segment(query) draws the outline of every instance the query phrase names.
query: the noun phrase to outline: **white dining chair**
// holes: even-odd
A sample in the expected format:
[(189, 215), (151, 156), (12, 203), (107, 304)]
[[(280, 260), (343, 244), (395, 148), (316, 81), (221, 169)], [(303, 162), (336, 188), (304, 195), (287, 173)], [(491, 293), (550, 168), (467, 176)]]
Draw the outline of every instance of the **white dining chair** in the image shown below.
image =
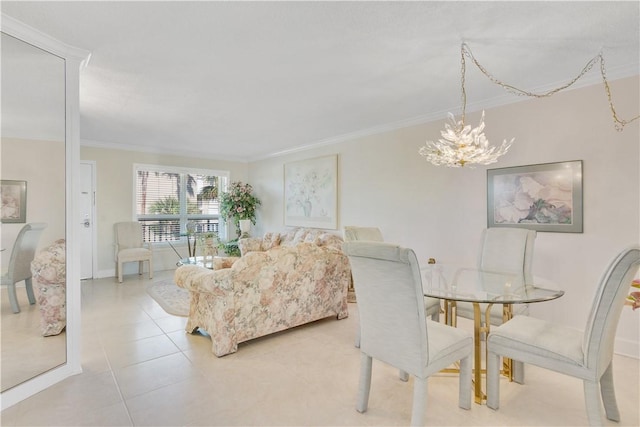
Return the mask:
[(360, 379), (356, 409), (361, 413), (367, 411), (371, 385), (372, 363), (373, 358), (395, 367), (414, 376), (413, 403), (411, 425), (423, 425), (427, 395), (427, 380), (429, 376), (459, 361), (460, 367), (458, 404), (461, 408), (469, 409), (471, 404), (471, 356), (473, 349), (473, 339), (470, 332), (454, 328), (426, 318), (422, 284), (419, 265), (413, 250), (382, 242), (355, 241), (344, 243), (343, 248), (350, 261), (357, 296), (361, 327), (361, 339), (360, 346), (361, 356)]
[(7, 286), (10, 303), (13, 313), (19, 313), (20, 309), (17, 297), (15, 284), (24, 281), (25, 283), (25, 288), (29, 304), (33, 305), (36, 301), (33, 289), (31, 267), (42, 232), (47, 227), (47, 223), (30, 223), (23, 226), (16, 237), (11, 254), (7, 272), (1, 277), (1, 286)]
[[(384, 240), (380, 229), (376, 227), (344, 226), (344, 242), (353, 241), (366, 241), (383, 242)], [(435, 321), (439, 321), (439, 318), (441, 310), (440, 299), (425, 297), (425, 307), (427, 316), (429, 316)]]
[(143, 267), (143, 262), (147, 261), (149, 268), (149, 279), (153, 278), (153, 252), (151, 244), (147, 244), (143, 243), (142, 226), (138, 221), (132, 221), (130, 222), (119, 222), (114, 225), (115, 235), (115, 247), (116, 275), (119, 283), (123, 283), (123, 264), (130, 262), (138, 262), (138, 273), (142, 275)]
[(611, 263), (602, 278), (595, 294), (584, 332), (548, 321), (525, 316), (517, 316), (504, 324), (493, 329), (487, 338), (487, 406), (493, 409), (499, 409), (499, 392), (500, 358), (502, 356), (578, 378), (583, 380), (584, 396), (589, 424), (593, 426), (602, 425), (602, 402), (608, 419), (614, 421), (619, 421), (620, 417), (616, 401), (613, 379), (612, 363), (615, 334), (620, 315), (631, 283), (638, 271), (640, 264), (640, 246), (623, 250)]
[[(533, 268), (534, 248), (537, 231), (519, 228), (488, 228), (483, 230), (477, 268), (482, 271), (514, 274), (527, 285), (533, 284)], [(458, 317), (474, 319), (474, 311), (472, 303), (464, 302), (457, 302), (456, 307)], [(503, 321), (502, 304), (496, 304), (491, 307), (490, 318), (491, 325), (501, 325)], [(523, 384), (525, 376), (524, 364), (516, 361), (512, 365), (514, 381)], [(528, 315), (529, 311), (528, 304), (513, 304), (513, 315)], [(484, 314), (487, 308), (487, 304), (480, 304), (480, 310)], [(484, 325), (485, 316), (482, 320)]]

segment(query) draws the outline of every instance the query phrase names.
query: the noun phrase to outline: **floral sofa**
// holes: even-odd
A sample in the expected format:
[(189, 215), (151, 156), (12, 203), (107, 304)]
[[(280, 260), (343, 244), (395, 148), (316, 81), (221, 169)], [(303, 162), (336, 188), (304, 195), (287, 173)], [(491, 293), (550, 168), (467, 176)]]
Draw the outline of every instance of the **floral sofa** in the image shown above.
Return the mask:
[(190, 310), (186, 329), (190, 334), (201, 328), (211, 336), (213, 353), (219, 357), (237, 351), (239, 343), (331, 316), (341, 319), (348, 317), (347, 292), (350, 279), (350, 268), (348, 259), (341, 249), (342, 239), (338, 236), (317, 230), (296, 229), (286, 233), (267, 233), (263, 239), (250, 238), (239, 244), (244, 248), (242, 257), (233, 259), (230, 267), (211, 270), (196, 265), (186, 265), (176, 269), (175, 278), (177, 285), (190, 291), (191, 299)]
[(66, 247), (64, 239), (60, 239), (39, 252), (31, 263), (32, 277), (35, 283), (36, 296), (41, 316), (40, 327), (43, 336), (59, 335), (66, 326)]

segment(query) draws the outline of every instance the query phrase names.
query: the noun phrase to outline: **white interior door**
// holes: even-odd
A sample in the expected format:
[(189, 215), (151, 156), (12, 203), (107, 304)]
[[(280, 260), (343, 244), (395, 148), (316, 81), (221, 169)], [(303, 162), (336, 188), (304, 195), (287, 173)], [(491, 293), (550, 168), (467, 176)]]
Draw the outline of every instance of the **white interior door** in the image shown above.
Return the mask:
[(95, 162), (83, 161), (80, 166), (80, 195), (81, 223), (79, 224), (80, 230), (79, 234), (80, 238), (81, 268), (81, 279), (88, 279), (93, 278), (95, 242), (95, 225), (94, 221), (95, 213)]

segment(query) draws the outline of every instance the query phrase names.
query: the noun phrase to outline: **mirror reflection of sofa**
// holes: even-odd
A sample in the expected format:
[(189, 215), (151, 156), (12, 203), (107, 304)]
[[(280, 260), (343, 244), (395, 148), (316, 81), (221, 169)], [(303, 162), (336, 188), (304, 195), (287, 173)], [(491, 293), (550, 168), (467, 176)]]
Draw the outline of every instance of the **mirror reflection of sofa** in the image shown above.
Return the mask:
[(40, 325), (43, 336), (59, 335), (66, 326), (66, 245), (64, 239), (59, 239), (39, 252), (31, 263), (31, 269), (35, 283), (38, 306), (41, 316)]
[(190, 313), (186, 327), (187, 332), (192, 333), (199, 329), (205, 330), (212, 338), (212, 352), (218, 357), (237, 351), (238, 343), (332, 316), (341, 319), (348, 317), (347, 292), (350, 280), (350, 268), (348, 259), (342, 251), (342, 237), (319, 230), (301, 228), (282, 233), (266, 233), (263, 238), (240, 239), (239, 245), (243, 255), (232, 263), (230, 268), (211, 270), (195, 265), (186, 265), (176, 269), (175, 278), (177, 285), (190, 291), (191, 299)]

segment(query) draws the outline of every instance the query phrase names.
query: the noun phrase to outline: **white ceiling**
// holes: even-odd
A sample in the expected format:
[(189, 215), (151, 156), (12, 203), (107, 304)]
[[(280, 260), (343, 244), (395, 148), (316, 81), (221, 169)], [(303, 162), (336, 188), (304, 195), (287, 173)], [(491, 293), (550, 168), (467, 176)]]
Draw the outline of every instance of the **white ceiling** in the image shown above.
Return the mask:
[[(537, 90), (559, 86), (577, 75), (585, 64), (602, 49), (607, 62), (607, 74), (612, 79), (640, 74), (640, 2), (478, 2), (212, 2), (208, 1), (118, 2), (15, 2), (2, 0), (1, 11), (70, 45), (93, 52), (88, 67), (81, 70), (81, 137), (83, 144), (137, 149), (247, 161), (349, 137), (444, 118), (447, 111), (460, 112), (460, 43), (466, 41), (478, 60), (497, 77), (522, 89)], [(467, 60), (468, 111), (520, 100), (490, 82)], [(595, 84), (601, 79), (596, 66), (578, 84)]]

